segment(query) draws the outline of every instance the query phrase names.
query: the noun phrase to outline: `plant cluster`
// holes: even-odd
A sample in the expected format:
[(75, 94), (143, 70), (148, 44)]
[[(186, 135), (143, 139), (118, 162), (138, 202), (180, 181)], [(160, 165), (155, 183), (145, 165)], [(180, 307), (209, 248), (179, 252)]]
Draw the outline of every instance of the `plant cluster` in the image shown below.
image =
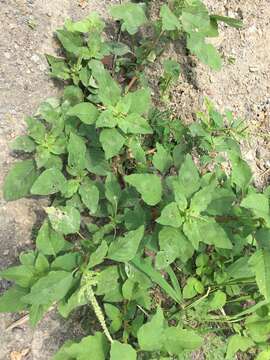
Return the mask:
[[(65, 319), (77, 308), (90, 305), (98, 320), (95, 329), (88, 329), (89, 334), (79, 342), (67, 341), (55, 356), (54, 360), (82, 360), (189, 359), (192, 351), (199, 349), (212, 344), (206, 359), (231, 358), (239, 351), (251, 352), (253, 357), (260, 351), (257, 359), (268, 359), (270, 352), (267, 343), (270, 333), (269, 303), (270, 299), (270, 235), (269, 188), (260, 193), (253, 187), (251, 170), (241, 156), (239, 140), (245, 133), (245, 125), (229, 112), (222, 116), (207, 99), (205, 112), (197, 113), (197, 122), (188, 126), (151, 106), (151, 91), (143, 84), (133, 91), (134, 78), (154, 53), (159, 42), (185, 34), (188, 49), (215, 69), (220, 67), (220, 58), (215, 48), (205, 42), (206, 37), (217, 35), (217, 20), (240, 27), (238, 20), (210, 15), (200, 0), (175, 0), (161, 6), (160, 19), (153, 25), (157, 38), (141, 40), (138, 29), (148, 22), (143, 4), (129, 3), (113, 6), (110, 14), (121, 23), (121, 30), (133, 36), (125, 43), (103, 39), (104, 22), (94, 13), (80, 22), (66, 21), (64, 28), (56, 32), (63, 49), (63, 57), (47, 56), (52, 76), (66, 82), (61, 99), (49, 98), (40, 105), (35, 116), (27, 118), (28, 134), (18, 137), (11, 145), (12, 150), (26, 154), (23, 160), (14, 164), (4, 182), (4, 196), (9, 202), (27, 196), (50, 196), (49, 206), (44, 208), (47, 215), (37, 234), (36, 249), (20, 254), (20, 264), (1, 271), (1, 278), (16, 282), (0, 299), (0, 312), (28, 311), (31, 325), (36, 325), (47, 311), (55, 306)], [(167, 93), (170, 80), (178, 76), (179, 68), (172, 62), (167, 60), (160, 93)]]

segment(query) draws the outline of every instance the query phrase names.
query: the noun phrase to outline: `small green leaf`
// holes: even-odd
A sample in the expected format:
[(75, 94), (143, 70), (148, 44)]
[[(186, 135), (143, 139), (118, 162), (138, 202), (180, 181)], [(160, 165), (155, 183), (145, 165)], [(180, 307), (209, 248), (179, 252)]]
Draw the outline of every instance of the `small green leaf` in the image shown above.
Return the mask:
[(136, 113), (140, 115), (149, 113), (148, 112), (151, 104), (151, 93), (149, 88), (143, 88), (137, 90), (133, 92), (129, 92), (126, 96), (130, 99), (130, 105), (129, 112), (132, 113)]
[(156, 222), (162, 225), (166, 225), (171, 226), (176, 228), (180, 227), (183, 221), (180, 212), (178, 208), (177, 203), (173, 202), (164, 207), (159, 218), (156, 219)]
[(35, 140), (35, 142), (39, 144), (43, 142), (45, 138), (46, 133), (46, 129), (44, 125), (40, 121), (35, 118), (31, 117), (27, 117), (26, 120), (26, 122), (28, 126), (28, 133), (31, 138)]
[(203, 344), (203, 338), (198, 335), (195, 331), (177, 328), (175, 327), (168, 327), (164, 332), (164, 343), (166, 350), (170, 353), (177, 355), (182, 355), (180, 354), (185, 350), (194, 350), (202, 346)]
[(227, 17), (216, 15), (210, 15), (211, 19), (215, 19), (214, 20), (223, 22), (232, 27), (239, 29), (243, 27), (243, 22), (242, 20), (233, 18)]
[(7, 289), (4, 294), (0, 297), (0, 313), (7, 312), (11, 313), (15, 312), (19, 312), (26, 309), (27, 305), (23, 302), (22, 303), (21, 299), (25, 294), (26, 296), (27, 290), (16, 286), (12, 286), (14, 287)]
[(82, 91), (80, 87), (72, 85), (68, 85), (70, 86), (65, 87), (63, 95), (63, 100), (66, 101), (72, 106), (79, 103), (83, 102), (84, 98), (84, 96)]
[(114, 129), (103, 129), (100, 134), (100, 141), (102, 145), (103, 149), (105, 153), (105, 157), (107, 160), (119, 154), (125, 142), (125, 138), (120, 134), (118, 130)]
[(211, 218), (202, 217), (199, 219), (193, 220), (184, 224), (183, 228), (184, 234), (188, 237), (195, 249), (198, 249), (199, 243), (201, 241), (207, 244), (211, 245), (215, 245), (215, 247), (223, 249), (232, 249), (232, 245), (230, 240), (227, 235), (224, 229)]
[(125, 181), (132, 186), (134, 186), (139, 193), (141, 194), (143, 200), (149, 205), (153, 206), (160, 202), (161, 201), (162, 193), (162, 187), (161, 180), (157, 175), (149, 174), (133, 174), (131, 175), (125, 176)]
[(71, 273), (64, 271), (51, 271), (49, 274), (39, 279), (32, 287), (30, 293), (22, 298), (23, 301), (29, 304), (42, 305), (50, 304), (63, 298), (69, 290), (72, 283), (73, 278)]
[(4, 270), (0, 272), (0, 277), (1, 277), (8, 280), (13, 281), (19, 286), (24, 288), (28, 288), (31, 284), (32, 279), (33, 281), (33, 273), (32, 269), (27, 266), (23, 265), (18, 265), (20, 266), (14, 266)]
[(51, 224), (54, 230), (59, 233), (65, 235), (76, 233), (79, 231), (80, 227), (80, 215), (79, 211), (75, 208), (71, 206), (68, 206), (64, 207), (57, 208), (53, 207), (48, 207), (44, 209), (47, 213)]
[(10, 148), (14, 151), (20, 151), (28, 153), (35, 151), (36, 146), (34, 141), (28, 136), (27, 135), (23, 135), (16, 138), (16, 139), (11, 142)]
[(92, 253), (91, 253), (88, 264), (88, 267), (91, 268), (103, 262), (108, 251), (108, 247), (106, 242), (104, 239), (101, 243), (101, 245)]
[(181, 27), (180, 21), (170, 9), (167, 5), (163, 4), (161, 8), (160, 14), (162, 21), (162, 29), (168, 31), (179, 30)]
[(4, 200), (9, 201), (16, 200), (29, 195), (32, 186), (38, 175), (36, 171), (35, 165), (33, 160), (24, 160), (13, 165), (5, 179), (3, 189)]
[(121, 237), (117, 238), (110, 244), (108, 253), (107, 257), (110, 259), (121, 262), (127, 262), (133, 259), (135, 256), (137, 252), (140, 243), (143, 237), (144, 233), (144, 226), (140, 226), (139, 228), (133, 231), (126, 233), (124, 237)]
[(34, 183), (31, 188), (31, 193), (35, 195), (47, 195), (54, 194), (62, 190), (66, 182), (66, 179), (62, 173), (62, 172), (55, 168), (51, 168), (46, 170), (38, 177)]
[(81, 197), (82, 201), (90, 211), (91, 213), (95, 213), (97, 211), (99, 200), (99, 191), (97, 187), (91, 180), (87, 179), (82, 183), (82, 184), (79, 189), (79, 193)]
[(50, 55), (46, 54), (46, 58), (50, 66), (51, 73), (49, 74), (53, 77), (58, 78), (63, 80), (67, 80), (70, 79), (70, 70), (66, 63), (64, 59), (55, 57)]
[(147, 19), (145, 15), (144, 10), (141, 4), (137, 4), (129, 2), (126, 3), (112, 6), (110, 9), (110, 13), (114, 19), (123, 21), (122, 28), (122, 29), (127, 31), (129, 34), (133, 35), (137, 32), (139, 27), (147, 22)]
[(153, 132), (152, 128), (151, 127), (148, 123), (146, 119), (143, 118), (143, 117), (136, 113), (131, 113), (133, 114), (130, 114), (125, 117), (120, 117), (117, 121), (118, 125), (120, 128), (124, 133), (137, 134), (152, 134)]
[(86, 298), (83, 294), (80, 293), (80, 289), (78, 289), (69, 297), (67, 301), (63, 300), (59, 303), (58, 308), (58, 310), (61, 316), (62, 316), (65, 318), (67, 318), (72, 311), (78, 307), (85, 305), (88, 302)]
[(198, 294), (203, 294), (204, 290), (204, 288), (201, 282), (197, 279), (193, 277), (189, 277), (191, 278), (188, 278), (187, 283), (184, 287), (183, 290), (183, 298), (186, 299), (190, 299), (194, 297)]
[(95, 123), (98, 117), (99, 113), (98, 109), (92, 104), (88, 102), (85, 102), (77, 104), (68, 110), (67, 115), (70, 116), (75, 116), (79, 118), (82, 122), (89, 125)]
[(125, 360), (135, 360), (137, 359), (137, 355), (136, 352), (132, 346), (128, 344), (124, 344), (119, 342), (120, 341), (114, 340), (111, 346), (110, 356), (110, 360), (120, 360), (118, 359)]
[(65, 244), (65, 240), (63, 236), (52, 229), (51, 229), (50, 225), (48, 221), (45, 221), (41, 227), (39, 231), (36, 239), (36, 243), (37, 249), (41, 251), (44, 255), (52, 255), (56, 256), (63, 248)]
[(169, 169), (173, 164), (173, 160), (171, 155), (161, 144), (157, 143), (156, 145), (157, 151), (154, 155), (153, 158), (153, 164), (157, 170), (158, 169), (161, 172), (167, 172)]

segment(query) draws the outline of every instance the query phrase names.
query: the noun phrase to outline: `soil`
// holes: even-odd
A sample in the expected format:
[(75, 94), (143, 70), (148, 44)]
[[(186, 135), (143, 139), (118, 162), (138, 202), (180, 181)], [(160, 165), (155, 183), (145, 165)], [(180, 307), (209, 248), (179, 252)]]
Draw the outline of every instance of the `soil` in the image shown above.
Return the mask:
[[(244, 155), (254, 170), (257, 185), (262, 187), (269, 183), (270, 167), (269, 135), (270, 119), (270, 0), (207, 0), (208, 7), (220, 14), (243, 18), (244, 27), (241, 31), (222, 26), (220, 37), (214, 42), (223, 54), (224, 66), (220, 72), (211, 71), (191, 57), (186, 56), (181, 45), (176, 43), (170, 50), (171, 56), (178, 58), (184, 70), (177, 84), (173, 86), (171, 108), (175, 114), (187, 121), (193, 120), (195, 112), (202, 108), (203, 97), (207, 96), (213, 100), (221, 110), (232, 109), (236, 115), (246, 119), (251, 135), (248, 142), (243, 143)], [(62, 26), (66, 17), (79, 18), (96, 9), (102, 16), (106, 16), (106, 6), (113, 2), (109, 0), (23, 0), (0, 0), (0, 47), (1, 51), (0, 68), (0, 189), (5, 175), (16, 158), (11, 152), (8, 145), (13, 138), (24, 133), (25, 125), (23, 120), (25, 116), (34, 113), (39, 103), (47, 97), (59, 94), (62, 90), (57, 88), (49, 77), (44, 53), (55, 53), (58, 45), (53, 38), (54, 30)], [(53, 311), (47, 315), (34, 330), (25, 322), (8, 331), (4, 330), (23, 315), (0, 315), (0, 360), (17, 359), (49, 360), (66, 338), (77, 337), (82, 331), (72, 320), (64, 321)], [(0, 269), (16, 263), (20, 251), (33, 246), (32, 232), (43, 216), (42, 202), (34, 199), (23, 199), (15, 202), (5, 203), (0, 190)], [(9, 285), (6, 281), (0, 281), (0, 293)]]

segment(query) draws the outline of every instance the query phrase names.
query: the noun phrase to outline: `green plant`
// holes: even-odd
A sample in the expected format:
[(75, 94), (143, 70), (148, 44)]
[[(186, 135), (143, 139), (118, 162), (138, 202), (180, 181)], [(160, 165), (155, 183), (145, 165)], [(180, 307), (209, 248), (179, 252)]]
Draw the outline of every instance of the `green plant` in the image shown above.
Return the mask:
[[(126, 44), (104, 41), (101, 36), (104, 24), (96, 14), (76, 23), (67, 20), (64, 29), (57, 31), (57, 35), (65, 50), (65, 58), (47, 56), (52, 76), (68, 82), (60, 99), (50, 98), (41, 104), (35, 116), (27, 118), (28, 134), (17, 138), (11, 145), (12, 149), (26, 154), (25, 159), (12, 167), (4, 182), (4, 198), (9, 201), (32, 195), (50, 196), (50, 205), (44, 209), (47, 215), (36, 237), (36, 249), (20, 254), (20, 264), (1, 271), (1, 277), (16, 283), (0, 299), (0, 312), (28, 311), (31, 325), (35, 325), (53, 305), (65, 319), (76, 308), (90, 305), (96, 314), (99, 331), (95, 332), (89, 329), (89, 334), (79, 342), (67, 341), (55, 356), (54, 360), (90, 359), (179, 359), (190, 358), (190, 352), (202, 347), (205, 338), (208, 346), (203, 348), (208, 359), (213, 355), (209, 348), (218, 349), (221, 357), (232, 358), (237, 351), (248, 351), (252, 356), (260, 350), (259, 360), (269, 353), (267, 342), (270, 331), (269, 305), (270, 293), (269, 280), (270, 236), (269, 188), (260, 194), (251, 184), (252, 175), (248, 165), (242, 158), (238, 142), (245, 129), (241, 121), (234, 120), (229, 112), (222, 116), (207, 100), (205, 113), (198, 113), (198, 121), (188, 127), (168, 114), (152, 108), (150, 90), (142, 86), (133, 91), (128, 81), (128, 69), (121, 75), (126, 77), (121, 84), (112, 76), (116, 68), (107, 62), (107, 56), (122, 56), (130, 51)], [(133, 34), (146, 20), (142, 7), (133, 3), (112, 9), (113, 16), (123, 21), (122, 28)], [(167, 31), (173, 31), (183, 10), (187, 6), (186, 2), (173, 2), (176, 16), (165, 5), (161, 13)], [(183, 17), (196, 22), (199, 14)], [(206, 9), (195, 0), (195, 8)], [(214, 25), (219, 18), (211, 18)], [(135, 11), (138, 16), (129, 17)]]

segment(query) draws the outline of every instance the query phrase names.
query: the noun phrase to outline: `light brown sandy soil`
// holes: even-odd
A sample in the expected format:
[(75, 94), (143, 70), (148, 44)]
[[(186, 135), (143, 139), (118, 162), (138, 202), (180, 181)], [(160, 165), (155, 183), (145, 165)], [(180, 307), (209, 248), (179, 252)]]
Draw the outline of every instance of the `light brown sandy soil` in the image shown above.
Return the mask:
[[(223, 54), (225, 66), (217, 73), (198, 63), (196, 67), (189, 67), (191, 60), (184, 55), (178, 56), (183, 67), (188, 68), (192, 76), (192, 82), (187, 80), (187, 74), (183, 75), (173, 89), (172, 107), (175, 113), (188, 120), (194, 117), (194, 112), (200, 108), (205, 95), (213, 99), (221, 109), (231, 108), (239, 116), (246, 118), (252, 133), (250, 142), (243, 145), (245, 155), (252, 165), (259, 185), (266, 184), (269, 179), (270, 163), (269, 140), (270, 96), (270, 0), (207, 0), (208, 6), (221, 14), (233, 16), (243, 16), (244, 28), (240, 31), (224, 27), (221, 32), (221, 37), (216, 42)], [(106, 14), (105, 7), (113, 1), (103, 0), (80, 1), (76, 0), (0, 0), (0, 47), (1, 51), (0, 70), (0, 189), (4, 177), (14, 160), (7, 144), (16, 136), (24, 132), (24, 117), (33, 113), (42, 100), (59, 92), (47, 75), (47, 66), (43, 54), (55, 52), (56, 45), (52, 37), (54, 30), (63, 24), (65, 17), (79, 18), (93, 9), (99, 10), (102, 15)], [(19, 315), (0, 315), (0, 360), (9, 360), (11, 352), (29, 349), (26, 359), (49, 360), (51, 356), (67, 337), (74, 336), (81, 331), (70, 322), (63, 321), (54, 313), (48, 315), (34, 331), (26, 324), (21, 325), (8, 332), (4, 329)], [(42, 203), (32, 199), (25, 199), (9, 203), (0, 198), (0, 270), (15, 262), (20, 250), (33, 245), (31, 234), (33, 225), (43, 216)], [(7, 283), (3, 281), (0, 284), (0, 291), (6, 289)], [(36, 23), (34, 30), (29, 27), (29, 23)], [(230, 64), (229, 58), (235, 58), (234, 64)], [(79, 4), (86, 5), (83, 9)]]

